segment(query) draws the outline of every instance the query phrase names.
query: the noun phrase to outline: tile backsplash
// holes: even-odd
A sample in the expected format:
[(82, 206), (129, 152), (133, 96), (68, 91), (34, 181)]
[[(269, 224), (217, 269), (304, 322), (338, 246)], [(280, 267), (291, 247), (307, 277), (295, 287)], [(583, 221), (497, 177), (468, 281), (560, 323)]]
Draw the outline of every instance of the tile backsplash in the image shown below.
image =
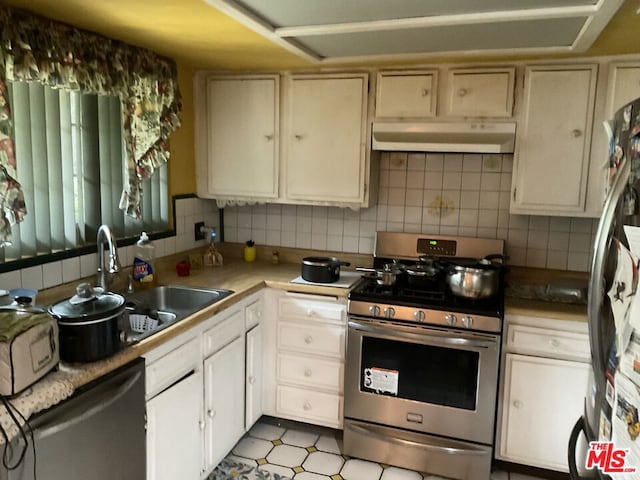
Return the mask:
[[(53, 262), (0, 274), (0, 289), (8, 290), (21, 287), (39, 289), (47, 288), (96, 274), (97, 266), (97, 254), (93, 253), (77, 257)], [(175, 203), (175, 218), (176, 236), (155, 240), (156, 256), (160, 257), (191, 249), (200, 246), (205, 246), (205, 240), (194, 241), (194, 223), (205, 221), (205, 225), (219, 228), (219, 214), (215, 201), (195, 198), (176, 198)], [(133, 263), (134, 245), (118, 248), (119, 259), (123, 267), (129, 266)]]
[(515, 215), (509, 213), (510, 190), (513, 160), (512, 155), (393, 153), (381, 153), (378, 202), (375, 206), (357, 211), (339, 208), (286, 205), (259, 205), (225, 208), (224, 221), (225, 241), (240, 242), (253, 239), (257, 244), (345, 252), (372, 253), (376, 231), (420, 232), (427, 234), (455, 235), (505, 239), (510, 264), (514, 265), (580, 271), (588, 271), (597, 220), (580, 218)]

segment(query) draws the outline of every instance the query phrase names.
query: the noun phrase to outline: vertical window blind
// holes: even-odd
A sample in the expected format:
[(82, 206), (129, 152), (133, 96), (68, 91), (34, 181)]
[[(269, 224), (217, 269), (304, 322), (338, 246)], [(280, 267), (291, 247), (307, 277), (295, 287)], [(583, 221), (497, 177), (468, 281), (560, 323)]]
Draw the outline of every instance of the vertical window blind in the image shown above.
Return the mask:
[(136, 236), (143, 230), (152, 232), (168, 230), (168, 184), (166, 163), (149, 179), (143, 182), (142, 220), (135, 220), (126, 216), (118, 207), (123, 186), (127, 180), (122, 132), (122, 118), (119, 98), (54, 89), (35, 82), (11, 82), (8, 87), (14, 122), (14, 134), (18, 181), (22, 184), (28, 212), (23, 222), (13, 226), (13, 244), (0, 250), (0, 261), (6, 262), (56, 253), (95, 243), (97, 229), (103, 223), (108, 224), (117, 239)]

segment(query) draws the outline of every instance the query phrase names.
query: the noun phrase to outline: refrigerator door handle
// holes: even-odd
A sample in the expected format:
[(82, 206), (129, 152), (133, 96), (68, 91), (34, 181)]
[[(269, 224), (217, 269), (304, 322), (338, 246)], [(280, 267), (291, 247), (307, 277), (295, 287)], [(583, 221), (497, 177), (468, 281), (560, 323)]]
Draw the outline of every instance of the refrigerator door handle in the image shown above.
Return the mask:
[(630, 163), (625, 157), (621, 164), (619, 174), (615, 176), (612, 186), (607, 196), (599, 223), (595, 238), (589, 286), (588, 322), (589, 326), (589, 336), (593, 368), (596, 384), (600, 388), (604, 388), (605, 382), (605, 370), (606, 362), (605, 353), (608, 345), (603, 346), (599, 328), (601, 309), (604, 299), (604, 276), (605, 264), (611, 240), (612, 228), (616, 213), (618, 203), (625, 189), (630, 172)]
[(581, 480), (579, 474), (576, 461), (577, 442), (581, 432), (584, 432), (586, 438), (587, 435), (584, 418), (581, 416), (574, 426), (569, 437), (568, 450), (568, 461), (569, 475), (571, 480)]

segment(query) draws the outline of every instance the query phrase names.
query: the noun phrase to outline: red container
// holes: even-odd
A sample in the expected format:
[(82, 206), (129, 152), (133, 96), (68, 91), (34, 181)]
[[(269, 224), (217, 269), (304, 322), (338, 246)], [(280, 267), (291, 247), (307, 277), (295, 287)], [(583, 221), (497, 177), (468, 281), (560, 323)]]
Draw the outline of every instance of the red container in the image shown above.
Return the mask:
[(176, 269), (178, 276), (184, 277), (185, 276), (189, 276), (191, 264), (186, 261), (182, 261), (176, 264)]

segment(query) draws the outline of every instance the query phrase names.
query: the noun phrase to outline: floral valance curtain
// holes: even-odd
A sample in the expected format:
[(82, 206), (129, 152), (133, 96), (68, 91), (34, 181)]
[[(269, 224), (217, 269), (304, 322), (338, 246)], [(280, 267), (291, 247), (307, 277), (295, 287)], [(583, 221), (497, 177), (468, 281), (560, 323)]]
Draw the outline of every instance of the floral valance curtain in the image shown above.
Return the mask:
[(7, 81), (36, 81), (55, 88), (62, 88), (89, 93), (118, 96), (122, 101), (123, 128), (129, 180), (121, 199), (120, 208), (134, 218), (140, 218), (141, 183), (169, 159), (168, 136), (180, 125), (181, 103), (175, 63), (148, 50), (132, 46), (19, 10), (0, 5), (0, 247), (11, 242), (11, 223), (20, 222), (27, 211), (20, 185), (16, 180), (16, 166), (12, 136), (12, 117), (7, 92)]

